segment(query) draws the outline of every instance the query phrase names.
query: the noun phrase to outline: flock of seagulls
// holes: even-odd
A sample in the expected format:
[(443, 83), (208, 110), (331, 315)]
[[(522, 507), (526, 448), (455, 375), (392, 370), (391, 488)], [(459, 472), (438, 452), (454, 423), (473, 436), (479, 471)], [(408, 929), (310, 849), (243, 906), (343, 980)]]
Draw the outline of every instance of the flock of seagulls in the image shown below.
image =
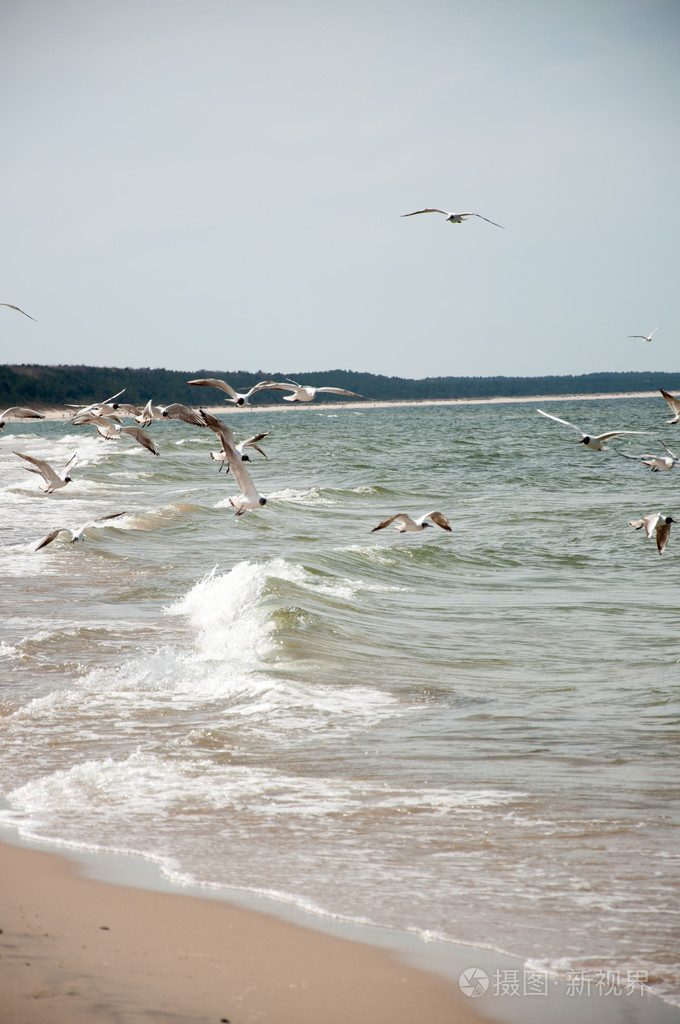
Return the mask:
[[(150, 401), (142, 408), (117, 401), (123, 393), (124, 389), (102, 401), (82, 406), (69, 405), (73, 410), (68, 423), (74, 426), (93, 426), (100, 437), (109, 442), (127, 436), (155, 455), (160, 455), (160, 450), (144, 428), (156, 420), (166, 418), (179, 419), (191, 425), (209, 429), (217, 435), (221, 446), (219, 450), (209, 452), (209, 457), (231, 472), (240, 493), (228, 500), (237, 517), (267, 504), (267, 498), (258, 491), (245, 465), (250, 459), (246, 449), (251, 449), (268, 459), (260, 443), (270, 432), (260, 432), (236, 444), (232, 429), (218, 417), (202, 408), (196, 409), (182, 405), (156, 406)], [(310, 402), (320, 393), (325, 392), (359, 398), (365, 397), (345, 389), (302, 385), (289, 378), (282, 382), (263, 381), (244, 393), (235, 392), (227, 382), (212, 378), (189, 381), (191, 385), (216, 387), (227, 395), (227, 401), (235, 405), (244, 405), (256, 391), (266, 388), (291, 391), (283, 400)], [(65, 487), (72, 479), (71, 473), (78, 462), (78, 452), (74, 454), (62, 469), (57, 470), (46, 461), (18, 451), (13, 453), (29, 464), (25, 469), (41, 477), (40, 485), (43, 493), (50, 494)], [(384, 520), (369, 532), (375, 532), (391, 525), (400, 533), (420, 532), (435, 525), (451, 533), (451, 526), (442, 512), (432, 511), (415, 518), (401, 511)], [(123, 516), (125, 512), (114, 512), (88, 521), (76, 529), (59, 526), (39, 541), (34, 550), (40, 550), (50, 544), (63, 532), (71, 533), (71, 542), (82, 540), (86, 531), (97, 524)], [(41, 412), (14, 406), (3, 413), (0, 423), (12, 414), (17, 418), (45, 418)], [(135, 425), (122, 425), (125, 417), (132, 417)]]
[[(675, 521), (672, 517), (659, 512), (648, 514), (638, 520), (632, 521), (628, 524), (636, 529), (644, 529), (648, 539), (654, 533), (656, 537), (658, 554), (662, 554), (669, 540), (671, 524)], [(572, 428), (581, 434), (580, 443), (592, 450), (603, 451), (610, 450), (603, 442), (619, 437), (630, 435), (648, 434), (650, 431), (628, 430), (615, 430), (596, 435), (590, 435), (574, 424), (537, 408), (539, 414), (562, 425)], [(627, 453), (614, 449), (615, 453), (627, 459), (638, 461), (649, 468), (653, 472), (670, 471), (680, 460), (663, 441), (658, 440), (668, 455), (636, 454)], [(663, 389), (658, 389), (674, 413), (674, 417), (667, 423), (676, 423), (680, 421), (680, 399)]]

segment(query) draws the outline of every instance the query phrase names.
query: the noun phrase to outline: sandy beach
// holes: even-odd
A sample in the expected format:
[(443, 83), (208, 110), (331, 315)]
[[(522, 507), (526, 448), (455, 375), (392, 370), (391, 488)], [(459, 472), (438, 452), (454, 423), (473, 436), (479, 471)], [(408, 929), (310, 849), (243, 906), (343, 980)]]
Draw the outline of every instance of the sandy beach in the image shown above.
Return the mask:
[(70, 1024), (159, 1022), (179, 1024), (275, 1022), (279, 1024), (396, 1024), (419, 1021), (429, 1024), (481, 1024), (483, 1020), (445, 980), (400, 963), (397, 958), (371, 946), (323, 934), (215, 900), (129, 888), (80, 877), (74, 864), (57, 854), (0, 844), (0, 883), (2, 914), (0, 921), (0, 1021), (4, 1024)]

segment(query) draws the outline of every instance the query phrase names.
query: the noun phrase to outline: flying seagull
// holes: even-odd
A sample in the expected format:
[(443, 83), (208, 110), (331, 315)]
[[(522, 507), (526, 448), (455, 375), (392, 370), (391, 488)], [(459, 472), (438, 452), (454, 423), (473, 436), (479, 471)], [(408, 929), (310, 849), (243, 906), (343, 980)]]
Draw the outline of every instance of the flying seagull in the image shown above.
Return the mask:
[(375, 532), (393, 524), (395, 529), (400, 533), (411, 532), (419, 532), (435, 524), (447, 531), (451, 532), (451, 527), (445, 516), (441, 512), (434, 511), (426, 513), (414, 520), (408, 514), (402, 513), (396, 514), (386, 519), (373, 528), (370, 532)]
[(653, 336), (659, 328), (659, 324), (655, 329), (651, 331), (649, 335), (633, 335), (627, 337), (629, 338), (636, 338), (647, 342), (651, 342)]
[(51, 543), (62, 532), (71, 533), (71, 543), (83, 540), (84, 531), (99, 523), (125, 515), (125, 512), (116, 512), (89, 520), (80, 527), (74, 530), (64, 527), (60, 527), (55, 529), (39, 541), (34, 550), (37, 551)]
[(98, 434), (106, 440), (117, 440), (123, 435), (131, 436), (135, 441), (156, 456), (160, 455), (159, 449), (151, 438), (140, 426), (122, 426), (109, 418), (88, 413), (79, 415), (72, 420), (74, 426), (87, 425), (95, 426)]
[(188, 381), (188, 384), (194, 386), (209, 386), (217, 388), (226, 393), (230, 397), (226, 400), (237, 406), (242, 406), (249, 403), (249, 400), (252, 395), (263, 388), (271, 387), (275, 382), (267, 381), (260, 382), (256, 384), (245, 393), (236, 392), (227, 382), (219, 379), (210, 378), (208, 379), (199, 379)]
[(662, 553), (668, 542), (670, 534), (671, 524), (676, 521), (670, 516), (664, 516), (660, 513), (651, 513), (638, 520), (634, 521), (630, 521), (629, 525), (637, 530), (644, 528), (647, 539), (651, 538), (652, 532), (656, 534), (656, 541), (658, 553)]
[(462, 223), (467, 219), (473, 216), (480, 218), (493, 225), (503, 229), (503, 226), (477, 213), (470, 212), (462, 213), (455, 213), (435, 208), (426, 208), (402, 215), (402, 217), (408, 217), (421, 214), (430, 213), (438, 213), (444, 215), (447, 222), (454, 223)]
[(72, 405), (71, 403), (67, 403), (69, 407), (75, 408), (77, 410), (72, 415), (71, 419), (75, 419), (79, 416), (89, 413), (93, 413), (96, 415), (100, 415), (106, 406), (114, 402), (114, 400), (124, 393), (125, 388), (102, 402), (97, 402), (83, 407)]
[(662, 395), (668, 404), (674, 415), (674, 417), (666, 422), (670, 424), (674, 424), (680, 422), (680, 399), (663, 389), (659, 389)]
[(287, 378), (288, 383), (282, 382), (263, 382), (260, 387), (265, 388), (284, 390), (290, 390), (292, 394), (284, 396), (284, 401), (293, 402), (312, 402), (318, 393), (330, 393), (359, 398), (366, 397), (344, 389), (332, 387), (321, 387), (303, 386), (289, 378)]
[(10, 407), (0, 414), (0, 430), (4, 429), (6, 418), (26, 419), (30, 418), (37, 419), (45, 419), (44, 414), (29, 408), (23, 407)]
[(67, 483), (71, 482), (72, 478), (68, 475), (70, 470), (74, 468), (78, 461), (78, 452), (75, 453), (59, 473), (56, 473), (54, 469), (45, 461), (15, 451), (14, 454), (31, 463), (32, 466), (24, 467), (27, 471), (37, 473), (42, 476), (45, 482), (46, 486), (42, 488), (45, 494), (49, 494), (58, 489), (65, 487)]
[(19, 312), (36, 322), (34, 318), (18, 307), (18, 306), (2, 302), (1, 305)]
[(215, 432), (219, 437), (235, 480), (237, 484), (241, 489), (241, 495), (235, 499), (229, 498), (230, 505), (236, 509), (235, 515), (239, 516), (249, 509), (254, 509), (266, 505), (267, 499), (257, 491), (240, 455), (234, 445), (233, 432), (229, 427), (216, 417), (202, 409), (201, 412), (205, 425)]
[(590, 435), (582, 431), (581, 428), (569, 422), (538, 409), (538, 413), (559, 423), (570, 427), (578, 431), (582, 435), (579, 443), (583, 444), (590, 449), (595, 450), (607, 450), (603, 442), (614, 437), (624, 435), (648, 433), (647, 431), (637, 431), (621, 430), (608, 432), (595, 436)]
[[(252, 447), (264, 457), (269, 458), (257, 443), (270, 434), (270, 432), (262, 432), (234, 445), (235, 450), (241, 457), (241, 461), (250, 461), (249, 457), (245, 452), (246, 447)], [(223, 450), (216, 452), (211, 451), (209, 454), (211, 459), (220, 463), (219, 470), (221, 471), (225, 463), (227, 464), (227, 474), (229, 471), (229, 467), (227, 453)]]
[(617, 453), (625, 458), (632, 459), (640, 461), (654, 472), (661, 470), (669, 471), (672, 470), (674, 465), (680, 461), (662, 440), (660, 442), (668, 453), (668, 456), (643, 455), (639, 456), (620, 452)]

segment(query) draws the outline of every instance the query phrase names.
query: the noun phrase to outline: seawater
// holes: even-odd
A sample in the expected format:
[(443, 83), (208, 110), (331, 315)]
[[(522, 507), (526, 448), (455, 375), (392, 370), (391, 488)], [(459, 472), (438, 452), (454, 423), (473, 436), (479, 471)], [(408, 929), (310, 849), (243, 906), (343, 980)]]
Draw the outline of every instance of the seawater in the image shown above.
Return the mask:
[[(0, 558), (2, 589), (0, 781), (8, 808), (0, 819), (27, 836), (87, 849), (136, 853), (157, 861), (172, 880), (267, 895), (335, 917), (503, 951), (565, 976), (568, 971), (641, 972), (654, 993), (680, 1004), (679, 930), (678, 729), (680, 524), (663, 554), (628, 522), (654, 510), (680, 517), (677, 472), (653, 474), (637, 462), (583, 448), (576, 433), (536, 415), (537, 403), (386, 407), (222, 410), (238, 441), (264, 429), (267, 460), (253, 452), (249, 469), (268, 506), (235, 519), (228, 499), (238, 488), (207, 454), (220, 446), (214, 434), (179, 422), (157, 422), (149, 429), (161, 450), (159, 459), (127, 439), (109, 443), (64, 421), (9, 422), (0, 436), (3, 507)], [(618, 427), (652, 432), (610, 443), (624, 451), (641, 453), (675, 438), (662, 398), (541, 401), (540, 406), (597, 433)], [(14, 450), (63, 465), (75, 450), (81, 459), (67, 488), (45, 497)], [(449, 517), (453, 532), (370, 532), (388, 514), (438, 510)], [(75, 527), (96, 516), (119, 511), (125, 516), (93, 527), (77, 545), (65, 534), (37, 553), (35, 543), (55, 526)]]

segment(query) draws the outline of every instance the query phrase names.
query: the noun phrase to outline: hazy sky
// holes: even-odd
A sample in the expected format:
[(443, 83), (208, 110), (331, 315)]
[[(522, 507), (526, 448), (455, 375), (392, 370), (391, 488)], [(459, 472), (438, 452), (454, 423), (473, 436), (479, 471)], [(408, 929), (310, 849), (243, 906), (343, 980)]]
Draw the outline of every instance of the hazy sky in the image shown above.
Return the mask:
[[(0, 93), (3, 97), (1, 301), (19, 305), (39, 322), (0, 306), (0, 361), (299, 373), (336, 368), (410, 377), (560, 374), (623, 370), (680, 370), (680, 201), (680, 4), (675, 0), (276, 0), (5, 0), (0, 9)], [(427, 206), (478, 212), (505, 226), (504, 231), (476, 218), (455, 226), (434, 214), (404, 219), (399, 215)], [(660, 326), (651, 344), (626, 338)]]

